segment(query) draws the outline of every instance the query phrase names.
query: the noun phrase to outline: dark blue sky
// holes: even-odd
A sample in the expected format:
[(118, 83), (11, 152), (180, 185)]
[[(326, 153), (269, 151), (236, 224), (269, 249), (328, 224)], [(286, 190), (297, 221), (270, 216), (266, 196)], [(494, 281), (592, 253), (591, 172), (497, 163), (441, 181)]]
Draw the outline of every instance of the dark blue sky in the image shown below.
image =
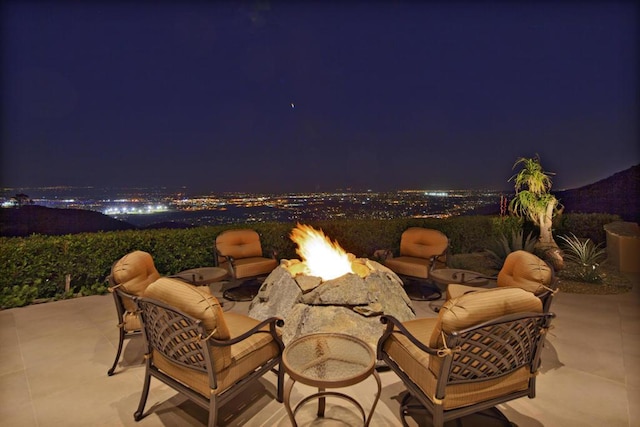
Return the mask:
[(518, 157), (540, 155), (544, 169), (555, 173), (554, 189), (572, 188), (588, 184), (640, 163), (638, 143), (638, 8), (635, 2), (371, 2), (159, 2), (4, 1), (2, 12), (2, 187), (63, 185), (122, 186), (185, 186), (194, 191), (308, 191), (341, 188), (384, 189), (510, 188), (511, 167)]

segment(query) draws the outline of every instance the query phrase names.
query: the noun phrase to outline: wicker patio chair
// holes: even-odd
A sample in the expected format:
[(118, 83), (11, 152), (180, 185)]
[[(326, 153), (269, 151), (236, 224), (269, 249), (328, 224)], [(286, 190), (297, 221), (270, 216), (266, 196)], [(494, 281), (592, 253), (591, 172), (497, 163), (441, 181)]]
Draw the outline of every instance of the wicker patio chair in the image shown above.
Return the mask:
[[(519, 250), (511, 253), (507, 256), (502, 268), (496, 277), (492, 277), (478, 276), (490, 279), (495, 280), (498, 287), (515, 287), (523, 289), (533, 293), (542, 301), (544, 312), (549, 312), (553, 298), (558, 291), (558, 281), (553, 266), (530, 252)], [(485, 290), (465, 285), (451, 284), (447, 286), (446, 300), (458, 297), (466, 293)]]
[(440, 311), (438, 318), (418, 319), (402, 323), (391, 316), (382, 316), (381, 321), (387, 325), (377, 347), (378, 359), (383, 360), (401, 379), (408, 390), (401, 397), (400, 415), (403, 425), (407, 427), (406, 416), (430, 417), (434, 427), (442, 427), (444, 422), (479, 412), (495, 412), (504, 421), (509, 421), (494, 407), (498, 404), (525, 396), (534, 399), (536, 378), (540, 364), (540, 355), (546, 332), (554, 315), (550, 313), (542, 313), (542, 302), (531, 293), (517, 288), (497, 288), (481, 292), (467, 294), (447, 302)]
[(208, 427), (216, 426), (219, 407), (233, 399), (242, 398), (243, 391), (267, 372), (274, 371), (278, 375), (276, 399), (282, 403), (284, 371), (279, 366), (284, 345), (276, 328), (284, 323), (281, 319), (271, 318), (260, 322), (243, 315), (229, 312), (223, 314), (217, 299), (205, 291), (182, 281), (162, 277), (148, 287), (145, 296), (134, 299), (141, 313), (146, 349), (145, 379), (139, 405), (134, 415), (136, 422), (143, 417), (152, 377), (161, 381), (209, 411)]
[(411, 227), (403, 232), (401, 236), (399, 256), (386, 259), (384, 264), (402, 278), (406, 289), (408, 283), (412, 281), (418, 281), (417, 291), (409, 289), (407, 291), (411, 299), (418, 300), (432, 300), (439, 299), (441, 295), (439, 288), (428, 281), (430, 272), (437, 267), (446, 265), (449, 244), (447, 236), (437, 230), (418, 227)]
[(142, 295), (147, 286), (160, 277), (150, 254), (142, 251), (134, 251), (124, 256), (114, 263), (107, 279), (109, 283), (109, 291), (113, 294), (118, 320), (119, 336), (118, 347), (113, 365), (108, 371), (108, 376), (113, 375), (118, 364), (125, 340), (141, 335), (141, 321), (132, 298)]

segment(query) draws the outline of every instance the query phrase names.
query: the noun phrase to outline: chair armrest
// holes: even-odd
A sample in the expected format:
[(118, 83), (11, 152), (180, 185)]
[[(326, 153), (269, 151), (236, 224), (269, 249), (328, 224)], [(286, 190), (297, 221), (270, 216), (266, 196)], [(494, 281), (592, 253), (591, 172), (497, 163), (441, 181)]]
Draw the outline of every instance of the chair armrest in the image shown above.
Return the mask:
[(434, 349), (420, 341), (407, 330), (398, 319), (389, 315), (384, 315), (380, 317), (380, 322), (387, 326), (378, 342), (377, 349), (377, 360), (383, 360), (382, 355), (384, 343), (392, 333), (398, 333), (405, 336), (413, 344), (422, 351), (432, 355), (437, 355), (439, 349)]
[[(431, 256), (429, 259), (430, 265), (429, 270), (433, 270), (435, 268), (436, 262), (440, 261), (446, 265), (447, 265), (447, 260), (450, 258), (448, 257), (449, 251), (449, 247), (447, 247), (442, 253), (435, 255)], [(444, 260), (440, 259), (444, 257)]]
[(229, 273), (232, 278), (235, 278), (236, 273), (235, 272), (235, 259), (231, 256), (222, 254), (216, 249), (216, 253), (214, 261), (214, 266), (219, 268), (220, 264), (220, 263), (219, 259), (222, 258), (226, 260)]
[(244, 333), (234, 338), (227, 340), (220, 340), (213, 338), (209, 338), (208, 340), (212, 346), (219, 347), (229, 346), (240, 342), (250, 337), (258, 332), (266, 332), (261, 329), (268, 325), (269, 327), (269, 332), (280, 347), (281, 351), (284, 349), (284, 344), (281, 339), (276, 330), (276, 327), (280, 327), (284, 326), (284, 320), (277, 317), (270, 317)]

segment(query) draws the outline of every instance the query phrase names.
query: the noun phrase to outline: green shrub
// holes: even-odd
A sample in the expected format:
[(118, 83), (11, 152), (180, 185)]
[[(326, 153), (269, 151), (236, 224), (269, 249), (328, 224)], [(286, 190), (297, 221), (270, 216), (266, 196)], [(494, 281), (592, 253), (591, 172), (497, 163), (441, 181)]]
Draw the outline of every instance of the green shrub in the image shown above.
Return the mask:
[(24, 285), (16, 285), (0, 289), (0, 308), (4, 308), (19, 307), (31, 304), (37, 295), (38, 289), (35, 287), (26, 284)]
[[(142, 250), (150, 253), (159, 272), (166, 276), (186, 269), (214, 265), (214, 244), (216, 236), (225, 229), (245, 227), (254, 229), (260, 234), (263, 249), (276, 251), (278, 259), (297, 258), (295, 246), (288, 236), (296, 223), (250, 223), (180, 229), (135, 230), (56, 236), (34, 235), (22, 238), (0, 237), (0, 306), (7, 308), (29, 304), (36, 298), (56, 298), (104, 292), (104, 281), (113, 263), (124, 255), (135, 250)], [(515, 219), (490, 216), (458, 216), (446, 218), (404, 218), (389, 220), (341, 220), (309, 222), (311, 226), (322, 229), (332, 240), (337, 241), (343, 248), (359, 257), (371, 257), (376, 250), (383, 249), (398, 253), (402, 232), (409, 227), (416, 226), (440, 230), (449, 237), (451, 255), (483, 250), (502, 234), (521, 229), (526, 233), (527, 228)], [(589, 237), (603, 233), (603, 225), (613, 221), (616, 216), (596, 215), (579, 215), (576, 220), (572, 215), (563, 215), (562, 228), (565, 235), (572, 231), (577, 235)], [(66, 276), (70, 275), (70, 290), (65, 292)]]
[(616, 221), (622, 220), (618, 215), (604, 214), (564, 214), (559, 216), (554, 224), (555, 229), (554, 232), (555, 236), (573, 234), (589, 239), (595, 243), (605, 245), (606, 243), (606, 233), (604, 229), (604, 225)]

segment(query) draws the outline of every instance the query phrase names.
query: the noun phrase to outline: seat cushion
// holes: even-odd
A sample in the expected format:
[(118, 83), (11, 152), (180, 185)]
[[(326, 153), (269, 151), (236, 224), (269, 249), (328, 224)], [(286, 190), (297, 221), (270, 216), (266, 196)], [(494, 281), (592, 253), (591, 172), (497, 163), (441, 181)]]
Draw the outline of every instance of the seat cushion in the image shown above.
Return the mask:
[[(255, 333), (245, 340), (231, 346), (220, 348), (216, 347), (212, 348), (212, 357), (214, 361), (219, 360), (221, 351), (225, 353), (224, 358), (228, 358), (230, 362), (227, 366), (222, 367), (214, 363), (214, 367), (218, 384), (217, 389), (211, 391), (207, 374), (176, 364), (154, 350), (153, 357), (154, 363), (157, 367), (171, 376), (188, 385), (208, 398), (212, 394), (219, 394), (256, 369), (279, 355), (279, 347), (268, 332), (268, 327), (262, 332)], [(228, 312), (225, 316), (233, 339), (257, 325), (259, 321), (237, 313)]]
[(476, 292), (466, 293), (459, 297), (448, 300), (440, 309), (437, 323), (427, 344), (433, 348), (443, 348), (442, 332), (448, 335), (452, 332), (462, 330), (504, 315), (523, 312), (533, 312), (538, 313), (542, 312), (542, 303), (535, 295), (520, 288), (494, 288)]
[(430, 257), (443, 254), (446, 250), (448, 246), (448, 239), (443, 233), (437, 230), (418, 227), (411, 227), (404, 231), (401, 237), (400, 252), (400, 256), (406, 256), (418, 258), (430, 258)]
[(139, 315), (133, 312), (128, 312), (128, 311), (124, 313), (123, 320), (123, 327), (126, 332), (130, 332), (139, 331), (142, 329), (141, 321)]
[(406, 256), (400, 256), (398, 257), (390, 258), (384, 261), (384, 265), (393, 271), (397, 274), (427, 279), (429, 275), (429, 260), (424, 258), (418, 258)]
[[(481, 291), (468, 293), (447, 301), (440, 309), (436, 324), (428, 343), (430, 347), (440, 349), (445, 347), (443, 334), (449, 334), (455, 331), (459, 331), (508, 314), (531, 312), (538, 313), (542, 312), (542, 303), (534, 294), (519, 288), (494, 288)], [(429, 370), (436, 376), (440, 370), (442, 358), (434, 357), (429, 360)]]
[(137, 296), (142, 296), (147, 286), (161, 277), (154, 265), (153, 259), (149, 253), (141, 251), (134, 251), (124, 256), (113, 265), (111, 271), (111, 278), (113, 282), (123, 290), (129, 294)]
[[(529, 368), (525, 366), (514, 372), (503, 377), (478, 383), (466, 384), (451, 384), (445, 390), (445, 397), (442, 402), (444, 410), (454, 409), (474, 403), (481, 399), (489, 399), (500, 396), (510, 392), (527, 390), (529, 378)], [(405, 373), (422, 391), (431, 401), (435, 401), (435, 397), (437, 382), (437, 376), (428, 368), (432, 359), (440, 359), (436, 357), (432, 357), (427, 353), (420, 350), (410, 342), (406, 336), (396, 332), (391, 335), (384, 344), (384, 350), (401, 368)], [(403, 326), (421, 342), (427, 342), (437, 326), (438, 319), (432, 318), (426, 318), (404, 322)]]
[(478, 287), (466, 285), (458, 284), (448, 284), (446, 292), (446, 300), (448, 300), (459, 297), (470, 292), (475, 292), (480, 291), (487, 290), (487, 288)]
[[(237, 259), (234, 261), (235, 275), (237, 279), (262, 275), (268, 274), (277, 267), (278, 261), (272, 258), (258, 257), (250, 257), (248, 258)], [(224, 263), (220, 266), (227, 269), (226, 263)]]
[[(149, 285), (145, 293), (145, 297), (161, 301), (197, 319), (201, 320), (207, 331), (213, 338), (221, 340), (228, 340), (231, 336), (224, 314), (219, 302), (210, 292), (208, 286), (195, 286), (178, 279), (162, 278)], [(230, 365), (232, 361), (228, 351), (219, 351), (213, 360), (214, 368), (220, 370)]]
[(159, 300), (193, 317), (202, 321), (206, 329), (214, 338), (224, 340), (229, 339), (230, 333), (225, 321), (222, 309), (218, 300), (210, 292), (209, 288), (205, 286), (198, 287), (185, 282), (181, 280), (163, 277), (148, 286), (144, 296), (148, 298)]
[(216, 249), (221, 255), (234, 257), (234, 259), (238, 259), (252, 257), (263, 257), (259, 234), (255, 231), (250, 229), (239, 229), (237, 230), (227, 230), (218, 235), (216, 239)]
[(521, 250), (512, 252), (508, 255), (503, 266), (498, 275), (497, 280), (498, 287), (518, 287), (538, 295), (546, 291), (550, 285), (553, 275), (550, 267), (541, 259), (535, 255), (526, 251)]

